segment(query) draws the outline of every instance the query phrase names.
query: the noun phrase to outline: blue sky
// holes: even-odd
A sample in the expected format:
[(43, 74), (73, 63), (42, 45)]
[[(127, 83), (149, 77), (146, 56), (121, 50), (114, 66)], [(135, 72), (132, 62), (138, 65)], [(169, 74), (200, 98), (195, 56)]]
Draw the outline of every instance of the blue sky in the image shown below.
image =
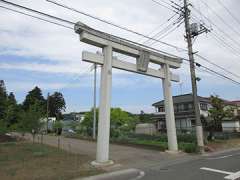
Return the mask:
[[(45, 96), (50, 92), (59, 91), (63, 93), (67, 104), (67, 112), (74, 111), (83, 111), (88, 110), (92, 107), (93, 97), (93, 72), (90, 71), (91, 64), (87, 63), (81, 61), (81, 52), (84, 50), (95, 52), (99, 49), (80, 43), (78, 35), (66, 29), (36, 20), (1, 9), (0, 20), (0, 79), (4, 79), (8, 92), (13, 91), (19, 103), (22, 102), (27, 92), (31, 90), (34, 86), (38, 86), (42, 89)], [(124, 0), (120, 2), (113, 2), (109, 0), (98, 1), (90, 0), (88, 2), (81, 0), (66, 1), (62, 0), (64, 3), (117, 23), (145, 34), (147, 34), (164, 22), (173, 14), (169, 11), (152, 3), (148, 0), (144, 0), (140, 3), (136, 0)], [(146, 112), (153, 112), (152, 103), (162, 99), (162, 89), (161, 80), (118, 70), (113, 70), (112, 106), (119, 107), (131, 112), (137, 113), (143, 110)], [(145, 40), (137, 36), (122, 31), (65, 10), (56, 7), (43, 0), (35, 1), (30, 1), (16, 0), (15, 2), (53, 14), (76, 22), (80, 20), (92, 27), (139, 42), (144, 42)], [(238, 57), (218, 46), (211, 35), (203, 35), (198, 38), (194, 44), (194, 49), (218, 64), (236, 73), (239, 73), (240, 63), (238, 62)], [(239, 91), (239, 87), (228, 81), (210, 75), (205, 72), (201, 72), (197, 71), (197, 75), (203, 79), (198, 83), (199, 95), (208, 96), (211, 94), (216, 94), (227, 99), (240, 99)], [(186, 43), (183, 37), (184, 31), (184, 27), (182, 26), (162, 40), (186, 49)], [(173, 70), (180, 75), (183, 93), (190, 93), (191, 89), (188, 66), (184, 63), (179, 70)], [(182, 57), (187, 57), (187, 53), (159, 44), (154, 44), (153, 47), (178, 55)], [(217, 18), (206, 9), (207, 16), (232, 35), (235, 32), (230, 32), (225, 25), (217, 21)], [(239, 13), (235, 7), (239, 3), (235, 0), (231, 0), (227, 5), (237, 16)], [(172, 83), (173, 96), (181, 93), (180, 87), (179, 83)], [(216, 6), (215, 10), (230, 22), (230, 17), (225, 13), (221, 7)], [(196, 7), (204, 11), (203, 5), (194, 0)], [(135, 4), (131, 11), (126, 11), (126, 5), (131, 6)], [(198, 59), (196, 60), (209, 67), (216, 68)], [(98, 72), (98, 88), (99, 90), (100, 69), (99, 67)], [(238, 41), (240, 36), (235, 36)]]

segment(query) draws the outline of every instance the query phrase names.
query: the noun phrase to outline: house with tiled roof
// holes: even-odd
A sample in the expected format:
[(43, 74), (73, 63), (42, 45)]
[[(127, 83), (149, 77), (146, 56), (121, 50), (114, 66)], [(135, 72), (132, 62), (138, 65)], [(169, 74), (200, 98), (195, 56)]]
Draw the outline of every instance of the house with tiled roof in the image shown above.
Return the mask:
[[(176, 128), (180, 130), (194, 130), (195, 124), (195, 116), (193, 106), (193, 95), (191, 94), (182, 94), (184, 95), (173, 96), (174, 111), (175, 117)], [(235, 118), (240, 116), (240, 101), (233, 101), (223, 100), (224, 104), (225, 104), (225, 108), (230, 108), (233, 110), (234, 118), (230, 119), (227, 118), (223, 120), (222, 127), (224, 131), (228, 131), (227, 130), (231, 131), (240, 130), (240, 125), (239, 118)], [(166, 131), (165, 112), (164, 104), (164, 100), (162, 100), (151, 105), (155, 107), (155, 112), (153, 118), (155, 125), (159, 132), (160, 131)], [(198, 96), (199, 105), (200, 109), (200, 113), (201, 117), (209, 120), (209, 109), (212, 107), (210, 97), (206, 97)]]

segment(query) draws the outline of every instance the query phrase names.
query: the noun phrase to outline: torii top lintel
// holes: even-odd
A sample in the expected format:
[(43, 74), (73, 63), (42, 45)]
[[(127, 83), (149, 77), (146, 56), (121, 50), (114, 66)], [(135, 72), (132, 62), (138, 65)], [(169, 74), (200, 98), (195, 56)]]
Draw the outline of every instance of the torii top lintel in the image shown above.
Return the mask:
[(149, 55), (149, 61), (155, 64), (164, 65), (162, 64), (167, 64), (172, 68), (180, 68), (182, 61), (181, 59), (175, 57), (167, 56), (140, 46), (134, 44), (122, 39), (122, 38), (111, 35), (94, 29), (80, 22), (78, 22), (77, 24), (76, 22), (74, 29), (76, 33), (80, 34), (80, 40), (83, 42), (99, 47), (104, 47), (109, 45), (113, 47), (113, 51), (134, 57), (139, 58), (140, 54), (143, 52), (147, 52)]

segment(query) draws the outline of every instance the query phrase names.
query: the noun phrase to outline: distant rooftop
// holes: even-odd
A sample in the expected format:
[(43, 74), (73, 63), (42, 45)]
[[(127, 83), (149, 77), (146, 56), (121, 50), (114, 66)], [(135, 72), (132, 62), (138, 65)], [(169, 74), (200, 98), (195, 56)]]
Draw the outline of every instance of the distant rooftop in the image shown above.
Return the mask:
[[(174, 104), (188, 102), (193, 102), (193, 96), (190, 92), (189, 94), (185, 94), (181, 95), (173, 96), (173, 102)], [(210, 102), (210, 98), (208, 97), (204, 97), (198, 96), (198, 100), (201, 102), (211, 103)], [(154, 106), (160, 106), (164, 105), (164, 100), (162, 100), (153, 104), (151, 105)]]
[[(173, 96), (173, 102), (174, 104), (181, 103), (189, 102), (193, 102), (193, 96), (190, 92), (189, 94), (185, 94), (181, 95)], [(240, 106), (240, 100), (231, 101), (223, 99), (222, 99), (225, 105), (231, 105)], [(206, 97), (198, 96), (199, 103), (200, 102), (210, 103), (210, 97)], [(151, 105), (153, 106), (163, 106), (164, 104), (164, 100), (162, 100), (157, 102), (153, 104)]]

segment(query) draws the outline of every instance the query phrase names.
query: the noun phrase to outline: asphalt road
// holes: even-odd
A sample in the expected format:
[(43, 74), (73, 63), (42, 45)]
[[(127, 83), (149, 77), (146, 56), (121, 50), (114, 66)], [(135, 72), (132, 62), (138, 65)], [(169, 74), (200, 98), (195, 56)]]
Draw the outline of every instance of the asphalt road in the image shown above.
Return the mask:
[[(148, 167), (142, 170), (146, 173), (142, 180), (222, 180), (231, 173), (239, 177), (240, 175), (235, 173), (240, 171), (240, 150), (236, 151), (226, 152), (221, 154), (208, 156), (202, 156), (194, 159), (181, 162), (177, 162), (173, 164), (167, 166), (163, 166), (159, 165)], [(210, 168), (212, 169), (203, 170), (200, 168)], [(239, 178), (235, 178), (239, 180)]]

